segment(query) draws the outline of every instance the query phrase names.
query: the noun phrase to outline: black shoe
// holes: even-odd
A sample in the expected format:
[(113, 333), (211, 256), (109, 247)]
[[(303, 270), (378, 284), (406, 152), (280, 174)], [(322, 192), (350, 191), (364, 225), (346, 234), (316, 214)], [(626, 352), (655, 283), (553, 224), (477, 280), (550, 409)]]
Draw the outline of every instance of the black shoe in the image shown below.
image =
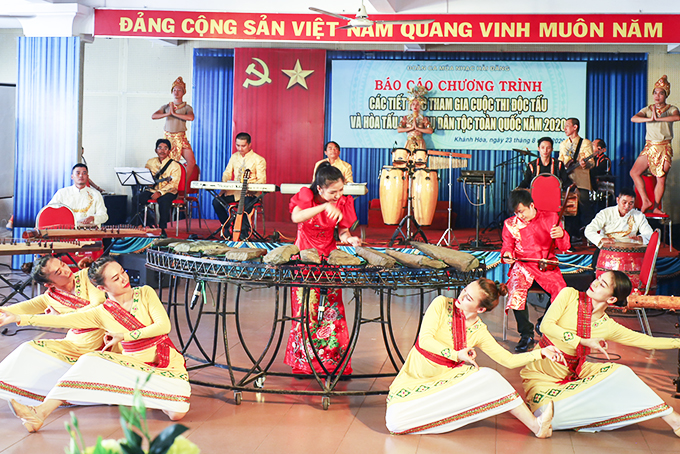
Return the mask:
[(527, 352), (530, 348), (534, 346), (534, 341), (533, 337), (529, 336), (522, 336), (519, 341), (515, 348), (515, 352), (518, 353), (522, 353)]
[(165, 230), (166, 229), (161, 229), (160, 239), (161, 238), (167, 238), (168, 236)]

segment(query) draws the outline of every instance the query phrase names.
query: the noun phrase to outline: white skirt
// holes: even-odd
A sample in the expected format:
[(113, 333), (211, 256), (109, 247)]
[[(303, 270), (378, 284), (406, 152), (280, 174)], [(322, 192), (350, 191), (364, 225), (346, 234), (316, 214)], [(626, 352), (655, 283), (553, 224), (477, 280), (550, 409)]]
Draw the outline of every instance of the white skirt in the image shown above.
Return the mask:
[[(571, 397), (554, 401), (554, 414), (552, 425), (554, 430), (575, 429), (582, 432), (595, 432), (615, 429), (647, 420), (671, 414), (673, 410), (627, 366), (619, 366), (614, 372), (600, 382)], [(534, 412), (536, 416), (542, 415), (545, 405)]]
[(183, 413), (189, 411), (189, 399), (191, 392), (190, 384), (186, 380), (153, 374), (147, 383), (141, 388), (147, 377), (148, 373), (114, 362), (105, 359), (95, 353), (83, 355), (60, 379), (56, 385), (47, 395), (47, 399), (56, 399), (81, 404), (104, 404), (133, 406), (133, 394), (136, 384), (140, 385), (144, 403), (147, 408)]
[(409, 401), (394, 403), (387, 408), (386, 417), (386, 424), (389, 431), (395, 434), (413, 433), (422, 434), (431, 434), (448, 432), (469, 424), (513, 409), (524, 403), (512, 386), (495, 370), (488, 368), (480, 368), (478, 372), (471, 374), (460, 382), (454, 385), (432, 394)]
[(0, 364), (0, 399), (8, 400), (13, 399), (25, 405), (37, 405), (43, 402), (50, 390), (56, 385), (58, 381), (73, 365), (43, 352), (31, 346), (31, 342), (25, 342), (8, 355)]

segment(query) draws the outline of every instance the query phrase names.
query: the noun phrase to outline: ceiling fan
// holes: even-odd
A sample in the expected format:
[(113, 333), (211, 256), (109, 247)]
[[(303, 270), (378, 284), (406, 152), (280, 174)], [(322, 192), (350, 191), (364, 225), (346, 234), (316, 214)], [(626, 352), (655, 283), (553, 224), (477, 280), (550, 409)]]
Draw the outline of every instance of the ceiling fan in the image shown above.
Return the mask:
[(331, 16), (348, 21), (348, 25), (337, 27), (337, 29), (364, 28), (371, 27), (374, 23), (391, 24), (426, 24), (434, 22), (434, 19), (412, 20), (376, 20), (374, 21), (369, 19), (364, 5), (362, 0), (362, 3), (355, 18), (348, 17), (311, 7), (309, 9), (313, 11)]

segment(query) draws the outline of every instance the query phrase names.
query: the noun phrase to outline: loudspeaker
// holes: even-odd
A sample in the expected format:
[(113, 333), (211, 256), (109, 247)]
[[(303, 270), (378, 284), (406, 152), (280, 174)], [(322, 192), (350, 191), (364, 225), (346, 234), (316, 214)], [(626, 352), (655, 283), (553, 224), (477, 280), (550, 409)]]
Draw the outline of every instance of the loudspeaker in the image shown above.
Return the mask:
[[(133, 253), (128, 254), (123, 254), (118, 256), (117, 260), (126, 271), (130, 279), (131, 286), (135, 287), (147, 285), (155, 289), (159, 289), (159, 272), (147, 269), (146, 266), (146, 254), (144, 253), (139, 254)], [(163, 274), (161, 285), (164, 287), (168, 287), (170, 278), (169, 274)]]

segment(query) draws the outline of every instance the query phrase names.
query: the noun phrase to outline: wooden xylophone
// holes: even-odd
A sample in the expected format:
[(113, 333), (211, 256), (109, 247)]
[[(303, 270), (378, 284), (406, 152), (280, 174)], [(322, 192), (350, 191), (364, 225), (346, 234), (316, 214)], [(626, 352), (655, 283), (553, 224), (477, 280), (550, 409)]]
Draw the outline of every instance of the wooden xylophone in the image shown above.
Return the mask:
[(89, 240), (82, 241), (78, 240), (72, 241), (57, 241), (2, 239), (0, 242), (0, 256), (28, 254), (51, 254), (81, 252), (92, 252), (102, 250), (102, 242)]
[(23, 233), (23, 238), (28, 239), (34, 238), (49, 239), (85, 239), (90, 238), (94, 239), (113, 238), (146, 237), (158, 237), (161, 233), (161, 228), (156, 228), (140, 227), (128, 225), (122, 225), (118, 226), (87, 227), (57, 226), (50, 226), (46, 228), (29, 230)]

